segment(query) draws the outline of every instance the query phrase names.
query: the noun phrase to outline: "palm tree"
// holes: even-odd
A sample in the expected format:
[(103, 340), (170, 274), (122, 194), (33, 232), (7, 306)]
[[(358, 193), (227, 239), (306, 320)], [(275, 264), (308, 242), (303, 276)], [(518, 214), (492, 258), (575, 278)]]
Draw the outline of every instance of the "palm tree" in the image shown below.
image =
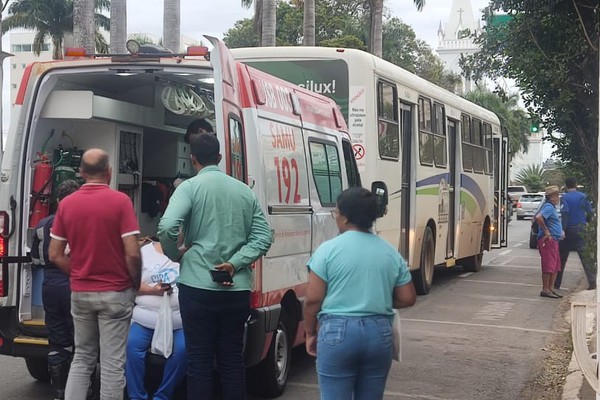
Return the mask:
[(166, 48), (171, 50), (177, 54), (180, 50), (180, 0), (164, 0), (163, 27), (163, 44)]
[[(382, 57), (383, 47), (382, 33), (383, 19), (383, 4), (384, 0), (369, 0), (370, 18), (370, 44), (369, 48), (371, 53), (379, 57)], [(425, 5), (425, 0), (413, 0), (417, 10), (421, 11)]]
[(127, 13), (126, 0), (111, 0), (110, 9), (110, 52), (114, 54), (117, 53), (125, 53), (126, 51), (125, 45), (127, 37)]
[(303, 33), (303, 46), (315, 46), (315, 0), (304, 0), (304, 10)]
[[(15, 0), (8, 8), (9, 14), (2, 22), (1, 33), (3, 34), (12, 29), (23, 28), (36, 31), (33, 44), (33, 51), (36, 56), (40, 54), (47, 37), (51, 39), (53, 47), (53, 59), (61, 59), (63, 53), (62, 48), (65, 35), (73, 32), (73, 20), (74, 4), (72, 0)], [(95, 14), (96, 25), (105, 29), (109, 28), (110, 24), (108, 18), (100, 13)], [(97, 48), (101, 51), (106, 47), (106, 43), (100, 32), (96, 29), (95, 35)], [(108, 8), (109, 0), (96, 0), (96, 9), (100, 11)]]
[(546, 185), (546, 179), (543, 168), (542, 164), (529, 164), (518, 172), (515, 177), (516, 182), (525, 186), (532, 192), (538, 192), (543, 190)]
[(249, 8), (254, 4), (255, 11), (254, 14), (254, 28), (259, 36), (261, 46), (275, 46), (276, 42), (276, 0), (241, 0), (242, 7)]
[(95, 53), (95, 31), (94, 8), (95, 10), (94, 0), (73, 0), (73, 33), (74, 45), (77, 47), (83, 47), (89, 53)]

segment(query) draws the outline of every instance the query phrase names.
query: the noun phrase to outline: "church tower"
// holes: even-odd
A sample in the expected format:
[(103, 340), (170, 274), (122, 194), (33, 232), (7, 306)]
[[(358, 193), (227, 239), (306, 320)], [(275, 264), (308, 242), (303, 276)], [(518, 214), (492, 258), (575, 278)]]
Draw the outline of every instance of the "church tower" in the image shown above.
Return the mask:
[[(462, 72), (458, 63), (461, 55), (471, 55), (478, 51), (478, 47), (474, 42), (471, 36), (474, 32), (477, 34), (481, 32), (481, 27), (480, 23), (474, 16), (470, 0), (453, 0), (449, 18), (443, 29), (441, 20), (438, 29), (438, 44), (437, 53), (444, 62), (447, 69), (459, 74)], [(470, 91), (474, 86), (473, 82), (464, 78), (462, 80), (462, 93)]]

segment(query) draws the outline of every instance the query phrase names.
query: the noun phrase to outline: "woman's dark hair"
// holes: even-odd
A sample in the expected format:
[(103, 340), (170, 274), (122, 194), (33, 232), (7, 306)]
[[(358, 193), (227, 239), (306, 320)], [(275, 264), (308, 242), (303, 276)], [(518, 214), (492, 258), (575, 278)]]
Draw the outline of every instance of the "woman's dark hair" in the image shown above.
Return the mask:
[(203, 166), (210, 165), (214, 165), (218, 164), (219, 160), (220, 145), (217, 138), (211, 134), (203, 133), (201, 134), (193, 135), (190, 142), (191, 154), (195, 157), (196, 161)]
[(367, 231), (371, 229), (377, 217), (377, 200), (375, 195), (370, 191), (361, 187), (353, 187), (343, 191), (337, 198), (337, 207), (341, 215), (347, 218), (349, 222), (359, 228), (360, 230)]

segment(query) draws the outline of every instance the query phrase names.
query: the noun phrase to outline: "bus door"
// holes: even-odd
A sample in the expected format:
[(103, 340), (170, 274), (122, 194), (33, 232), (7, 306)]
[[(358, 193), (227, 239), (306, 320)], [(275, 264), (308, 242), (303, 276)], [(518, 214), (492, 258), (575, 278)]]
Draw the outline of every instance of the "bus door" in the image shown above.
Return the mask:
[(409, 261), (409, 251), (411, 204), (411, 174), (413, 162), (412, 153), (413, 112), (413, 107), (405, 103), (400, 103), (401, 133), (401, 147), (402, 151), (401, 170), (401, 218), (400, 252), (405, 260)]
[(449, 164), (448, 186), (449, 188), (449, 206), (447, 244), (446, 258), (454, 257), (455, 240), (456, 236), (456, 214), (455, 210), (456, 202), (456, 192), (455, 188), (456, 178), (456, 166), (458, 159), (456, 149), (456, 140), (458, 133), (457, 128), (458, 124), (457, 121), (449, 119), (448, 122), (448, 136), (447, 134), (450, 159), (448, 164)]
[(492, 248), (507, 247), (508, 215), (508, 195), (507, 191), (508, 179), (508, 141), (507, 137), (493, 137), (493, 156), (494, 206), (494, 225), (498, 227), (492, 234)]

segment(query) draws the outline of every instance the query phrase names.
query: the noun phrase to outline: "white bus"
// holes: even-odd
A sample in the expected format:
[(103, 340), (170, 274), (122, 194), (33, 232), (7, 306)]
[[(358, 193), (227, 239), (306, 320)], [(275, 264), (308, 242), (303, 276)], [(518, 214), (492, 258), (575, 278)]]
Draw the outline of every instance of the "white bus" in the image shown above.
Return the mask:
[(477, 272), (481, 268), (483, 252), (493, 247), (506, 247), (508, 217), (506, 203), (507, 197), (508, 137), (502, 133), (498, 117), (493, 113), (373, 55), (354, 49), (303, 47), (238, 48), (231, 51), (238, 60), (313, 91), (332, 97), (340, 106), (354, 144), (354, 151), (364, 187), (384, 187), (389, 195), (386, 215), (377, 221), (376, 232), (398, 248), (409, 264), (418, 294), (427, 294), (430, 290), (436, 265), (452, 266), (459, 264), (467, 271)]

